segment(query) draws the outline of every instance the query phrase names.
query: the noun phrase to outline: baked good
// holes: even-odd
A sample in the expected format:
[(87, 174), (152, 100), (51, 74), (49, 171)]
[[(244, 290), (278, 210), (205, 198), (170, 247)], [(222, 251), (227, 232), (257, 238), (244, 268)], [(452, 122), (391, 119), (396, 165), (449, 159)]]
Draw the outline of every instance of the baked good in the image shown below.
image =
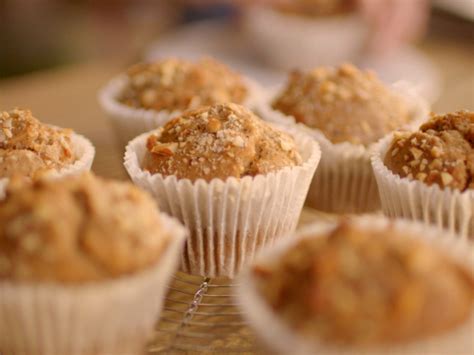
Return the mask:
[(119, 97), (119, 101), (126, 105), (137, 108), (151, 109), (158, 111), (164, 110), (172, 112), (177, 110), (181, 111), (222, 102), (228, 102), (243, 103), (247, 98), (248, 90), (242, 77), (223, 64), (211, 58), (203, 58), (196, 62), (170, 58), (151, 63), (138, 64), (130, 68), (127, 73), (128, 79), (128, 84)]
[(143, 168), (154, 174), (158, 173), (165, 176), (173, 175), (180, 179), (186, 178), (192, 180), (202, 179), (209, 181), (215, 178), (224, 180), (230, 177), (240, 178), (246, 176), (254, 176), (279, 170), (285, 167), (301, 165), (302, 159), (291, 136), (270, 126), (244, 107), (233, 103), (225, 103), (201, 108), (186, 112), (172, 120), (156, 133), (150, 135), (147, 141), (148, 154), (144, 157)]
[(37, 180), (30, 186), (20, 183), (12, 183), (4, 201), (0, 202), (0, 280), (8, 280), (16, 282), (40, 282), (81, 283), (114, 278), (140, 271), (156, 263), (166, 246), (169, 238), (162, 226), (154, 201), (143, 192), (131, 184), (100, 179), (90, 174), (85, 174), (79, 177), (67, 178), (56, 181)]
[(7, 178), (17, 175), (30, 177), (50, 171), (57, 171), (73, 163), (77, 158), (74, 153), (71, 130), (64, 129), (53, 127), (43, 124), (33, 116), (31, 111), (27, 109), (20, 109), (16, 108), (10, 111), (4, 111), (0, 113), (0, 177)]
[(298, 130), (290, 128), (287, 134), (261, 120), (246, 108), (234, 103), (223, 103), (184, 112), (167, 123), (163, 128), (142, 134), (127, 144), (124, 160), (124, 165), (133, 182), (148, 191), (157, 201), (162, 211), (177, 218), (185, 224), (190, 234), (182, 257), (181, 270), (188, 273), (208, 277), (235, 277), (262, 248), (291, 233), (296, 226), (310, 182), (320, 159), (319, 145), (310, 137)]
[(375, 142), (386, 134), (407, 124), (412, 119), (408, 107), (404, 101), (381, 82), (373, 72), (360, 70), (349, 64), (344, 64), (336, 68), (328, 67), (321, 67), (305, 73), (298, 71), (291, 72), (287, 85), (272, 103), (273, 108), (289, 116), (311, 128), (319, 129), (332, 143), (346, 142), (367, 146)]
[(253, 271), (258, 291), (276, 314), (296, 332), (329, 345), (374, 346), (388, 346), (418, 340), (448, 332), (466, 321), (472, 315), (474, 296), (474, 280), (471, 272), (449, 257), (420, 239), (410, 230), (404, 230), (388, 223), (384, 227), (371, 229), (371, 224), (362, 225), (349, 221), (342, 221), (328, 232), (308, 236), (288, 248), (278, 258), (269, 258), (254, 266)]
[(290, 1), (276, 2), (275, 8), (284, 13), (292, 14), (309, 17), (313, 17), (330, 16), (344, 14), (355, 10), (356, 6), (356, 0), (294, 0)]
[(431, 120), (422, 125), (418, 131), (411, 133), (406, 132), (396, 134), (384, 158), (384, 164), (394, 173), (400, 176), (421, 181), (428, 185), (438, 184), (442, 189), (447, 187), (463, 191), (474, 188), (474, 112), (466, 111), (459, 111), (442, 115), (434, 115)]
[(108, 181), (86, 174), (57, 180), (43, 179), (28, 182), (12, 180), (5, 200), (0, 203), (0, 348), (2, 353), (39, 355), (48, 354), (137, 354), (142, 353), (161, 311), (168, 284), (177, 267), (186, 232), (180, 224), (164, 214), (160, 214), (150, 197), (129, 183)]

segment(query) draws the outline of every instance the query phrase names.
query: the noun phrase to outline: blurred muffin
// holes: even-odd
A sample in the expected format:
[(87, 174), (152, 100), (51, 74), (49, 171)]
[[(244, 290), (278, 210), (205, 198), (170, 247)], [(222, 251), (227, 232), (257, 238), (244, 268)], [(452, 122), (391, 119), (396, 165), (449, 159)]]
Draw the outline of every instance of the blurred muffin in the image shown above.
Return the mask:
[(272, 127), (258, 118), (251, 112), (243, 107), (235, 104), (218, 104), (213, 106), (201, 108), (193, 111), (188, 111), (168, 123), (157, 133), (151, 135), (147, 141), (147, 147), (149, 154), (145, 156), (144, 168), (152, 173), (159, 173), (165, 176), (174, 175), (179, 179), (184, 178), (194, 181), (200, 178), (209, 181), (215, 178), (224, 180), (229, 177), (239, 178), (264, 174), (287, 167), (300, 165), (302, 160), (295, 143), (291, 136)]
[(360, 70), (349, 64), (344, 64), (338, 67), (323, 67), (314, 69), (306, 73), (294, 72), (289, 76), (288, 82), (284, 88), (258, 107), (263, 119), (288, 125), (295, 125), (307, 132), (320, 144), (323, 154), (321, 165), (316, 173), (308, 195), (307, 204), (311, 207), (331, 213), (363, 213), (375, 211), (380, 208), (380, 199), (370, 163), (370, 152), (372, 145), (385, 135), (395, 130), (413, 125), (422, 120), (427, 113), (425, 102), (411, 92), (409, 88), (398, 87), (398, 92), (384, 85), (373, 72)]
[(243, 103), (248, 93), (247, 89), (242, 77), (223, 64), (210, 58), (203, 58), (195, 63), (178, 59), (167, 59), (152, 63), (134, 65), (128, 71), (129, 85), (118, 99), (123, 103), (133, 107), (157, 110), (180, 111), (223, 102)]
[(130, 184), (103, 180), (90, 175), (84, 175), (79, 178), (65, 179), (54, 183), (39, 181), (27, 188), (22, 184), (11, 186), (4, 201), (0, 206), (0, 259), (9, 266), (0, 270), (0, 279), (19, 281), (40, 282), (51, 281), (65, 283), (74, 283), (107, 279), (137, 272), (155, 263), (165, 248), (170, 236), (163, 232), (154, 201), (137, 188)]
[(169, 58), (150, 63), (144, 63), (132, 66), (124, 75), (111, 81), (103, 90), (100, 97), (101, 104), (110, 115), (117, 127), (119, 136), (124, 144), (129, 140), (139, 134), (164, 125), (172, 118), (183, 111), (213, 104), (231, 102), (244, 105), (253, 109), (253, 102), (258, 96), (258, 89), (256, 84), (238, 74), (222, 63), (210, 58), (203, 58), (195, 62), (173, 58)]
[(460, 111), (441, 115), (435, 115), (416, 131), (405, 133), (397, 133), (384, 139), (375, 147), (372, 159), (372, 164), (382, 199), (382, 208), (385, 214), (395, 217), (401, 217), (424, 221), (427, 224), (433, 224), (457, 234), (461, 237), (474, 238), (474, 113), (469, 111)]
[(385, 156), (384, 163), (392, 172), (400, 176), (418, 180), (428, 185), (436, 184), (443, 188), (448, 187), (462, 191), (474, 188), (474, 112), (463, 111), (433, 116), (431, 120), (421, 126), (419, 131), (412, 133), (400, 133), (395, 136)]
[[(39, 180), (29, 184), (12, 184), (4, 201), (0, 202), (0, 307), (0, 324), (6, 325), (8, 317), (21, 318), (15, 326), (0, 326), (0, 348), (10, 353), (21, 350), (31, 354), (49, 353), (48, 343), (53, 344), (56, 353), (90, 354), (93, 350), (102, 353), (137, 350), (143, 347), (159, 313), (166, 285), (176, 264), (184, 233), (181, 227), (159, 213), (152, 199), (131, 184), (103, 180), (88, 174), (54, 181)], [(24, 338), (23, 349), (17, 349), (18, 344), (10, 339)], [(53, 330), (61, 328), (64, 317), (69, 325), (58, 333)], [(32, 334), (42, 328), (41, 340)], [(63, 337), (77, 341), (62, 342)]]
[(294, 241), (279, 245), (265, 253), (240, 281), (237, 294), (245, 317), (271, 348), (279, 352), (339, 354), (350, 352), (369, 354), (391, 353), (396, 354), (416, 354), (425, 352), (441, 354), (464, 353), (472, 347), (471, 336), (474, 319), (474, 280), (471, 245), (464, 241), (442, 238), (444, 232), (418, 224), (372, 217), (365, 217), (307, 226), (299, 233)]
[(295, 228), (309, 184), (320, 157), (319, 147), (311, 138), (297, 131), (291, 131), (287, 134), (264, 122), (247, 109), (239, 105), (229, 103), (215, 105), (185, 112), (172, 120), (159, 130), (139, 136), (127, 145), (124, 164), (133, 181), (153, 194), (164, 211), (180, 219), (189, 229), (191, 233), (183, 259), (182, 269), (189, 273), (212, 277), (223, 276), (234, 277), (254, 256), (259, 250)]
[(302, 240), (272, 264), (255, 266), (254, 273), (259, 279), (262, 295), (275, 311), (279, 313), (291, 326), (307, 335), (316, 336), (326, 342), (359, 345), (408, 341), (434, 335), (450, 329), (466, 320), (472, 311), (474, 298), (474, 279), (464, 270), (416, 239), (410, 240), (408, 234), (398, 232), (389, 227), (382, 231), (373, 231), (344, 222), (328, 234)]
[(299, 15), (300, 16), (313, 17), (330, 16), (339, 15), (354, 11), (356, 8), (356, 0), (294, 0), (292, 1), (283, 2), (275, 4), (275, 8), (283, 13)]
[(53, 170), (59, 170), (73, 163), (76, 159), (72, 145), (71, 139), (72, 131), (64, 129), (51, 127), (41, 123), (33, 116), (31, 110), (17, 109), (9, 111), (0, 112), (0, 177), (11, 177), (17, 174), (24, 176), (32, 177), (36, 174)]
[(45, 175), (52, 177), (59, 177), (76, 174), (90, 170), (94, 158), (95, 150), (90, 141), (68, 129), (64, 129), (44, 124), (34, 117), (30, 110), (16, 108), (10, 111), (0, 112), (0, 199), (3, 198), (5, 188), (12, 177), (16, 176), (30, 179)]
[(335, 68), (318, 68), (306, 73), (295, 71), (290, 75), (287, 85), (271, 104), (273, 108), (312, 128), (318, 129), (333, 143), (349, 142), (355, 144), (370, 145), (388, 133), (408, 123), (411, 119), (408, 105), (402, 99), (383, 84), (373, 72), (360, 70), (348, 63)]

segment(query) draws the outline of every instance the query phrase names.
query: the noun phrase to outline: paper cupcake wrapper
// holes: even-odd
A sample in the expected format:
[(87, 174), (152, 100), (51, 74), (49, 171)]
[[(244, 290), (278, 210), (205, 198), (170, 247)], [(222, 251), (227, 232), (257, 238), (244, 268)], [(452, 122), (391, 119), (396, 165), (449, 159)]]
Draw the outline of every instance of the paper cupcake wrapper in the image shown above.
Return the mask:
[(185, 228), (175, 220), (162, 214), (163, 225), (170, 238), (165, 250), (156, 265), (135, 275), (127, 276), (118, 279), (81, 285), (66, 286), (55, 284), (18, 284), (7, 281), (0, 281), (0, 353), (7, 355), (48, 355), (139, 354), (144, 348), (162, 309), (166, 288), (177, 266), (186, 233)]
[(400, 177), (392, 172), (384, 165), (383, 160), (393, 138), (391, 134), (379, 142), (374, 148), (372, 156), (372, 165), (380, 193), (383, 213), (391, 217), (400, 217), (422, 221), (427, 224), (432, 224), (456, 234), (463, 238), (474, 238), (474, 191), (470, 190), (464, 192), (448, 188), (443, 190), (437, 185), (429, 186), (419, 181)]
[[(141, 134), (165, 125), (170, 120), (183, 112), (179, 110), (171, 111), (164, 110), (160, 111), (155, 110), (130, 107), (118, 101), (118, 97), (128, 85), (129, 81), (127, 75), (119, 75), (111, 80), (99, 93), (98, 98), (100, 105), (109, 117), (114, 127), (120, 146), (124, 148), (130, 140)], [(248, 89), (248, 97), (243, 105), (252, 110), (256, 105), (256, 102), (260, 101), (261, 90), (257, 83), (245, 77), (245, 82)]]
[(281, 13), (269, 7), (253, 8), (245, 14), (243, 24), (245, 33), (255, 49), (263, 58), (268, 63), (276, 67), (286, 70), (291, 70), (297, 67), (307, 69), (322, 65), (332, 65), (336, 63), (357, 61), (364, 51), (369, 35), (369, 27), (361, 16), (357, 14), (351, 14), (323, 17), (315, 19), (311, 19), (301, 16)]
[[(285, 354), (329, 354), (337, 355), (346, 354), (368, 355), (389, 354), (398, 355), (413, 354), (434, 354), (438, 355), (467, 354), (472, 351), (472, 330), (474, 326), (474, 310), (466, 322), (451, 330), (433, 337), (397, 345), (384, 344), (383, 347), (377, 347), (362, 349), (336, 347), (320, 342), (316, 337), (312, 340), (298, 333), (279, 316), (267, 303), (257, 289), (258, 280), (253, 276), (249, 268), (238, 278), (237, 301), (245, 318), (260, 338), (268, 347), (276, 353)], [(449, 238), (447, 233), (422, 224), (403, 220), (388, 220), (382, 217), (367, 216), (354, 219), (358, 223), (369, 228), (381, 228), (389, 224), (394, 228), (420, 239), (437, 248), (444, 254), (449, 256), (472, 274), (474, 274), (474, 251), (473, 244), (456, 238), (452, 234)], [(296, 237), (287, 238), (271, 249), (267, 250), (257, 258), (257, 263), (264, 263), (278, 258), (301, 238), (324, 234), (335, 227), (335, 223), (326, 222), (310, 225), (299, 231)]]
[[(257, 110), (263, 119), (272, 122), (289, 127), (295, 126), (310, 135), (320, 144), (322, 153), (321, 161), (308, 193), (307, 205), (316, 209), (334, 213), (363, 213), (372, 212), (380, 209), (380, 199), (375, 179), (370, 162), (370, 153), (372, 146), (366, 147), (345, 142), (334, 144), (329, 141), (321, 131), (307, 127), (303, 124), (295, 122), (294, 118), (272, 109), (270, 104), (277, 90), (273, 90), (268, 93), (267, 99), (261, 102)], [(393, 89), (408, 103), (411, 108), (412, 121), (407, 127), (416, 127), (428, 117), (428, 104), (416, 94), (409, 84), (401, 82), (393, 85)]]
[(199, 180), (193, 182), (188, 179), (178, 179), (174, 176), (165, 177), (160, 174), (151, 175), (148, 171), (142, 170), (141, 163), (146, 152), (146, 140), (151, 132), (140, 135), (127, 145), (124, 161), (125, 168), (135, 184), (150, 192), (158, 202), (161, 210), (179, 219), (189, 228), (190, 234), (181, 262), (181, 269), (188, 273), (211, 277), (221, 276), (234, 277), (254, 256), (257, 251), (266, 245), (270, 245), (282, 235), (288, 234), (295, 229), (312, 178), (320, 158), (319, 146), (309, 137), (298, 132), (292, 132), (303, 160), (302, 166), (288, 167), (272, 173), (239, 179), (231, 178), (225, 180), (215, 179), (210, 182)]
[[(58, 178), (77, 175), (90, 170), (95, 156), (95, 149), (92, 143), (86, 138), (78, 134), (73, 133), (71, 136), (72, 148), (74, 154), (77, 158), (75, 162), (57, 171), (53, 170), (48, 172), (48, 177), (53, 178)], [(0, 201), (4, 196), (9, 180), (8, 178), (0, 178)]]

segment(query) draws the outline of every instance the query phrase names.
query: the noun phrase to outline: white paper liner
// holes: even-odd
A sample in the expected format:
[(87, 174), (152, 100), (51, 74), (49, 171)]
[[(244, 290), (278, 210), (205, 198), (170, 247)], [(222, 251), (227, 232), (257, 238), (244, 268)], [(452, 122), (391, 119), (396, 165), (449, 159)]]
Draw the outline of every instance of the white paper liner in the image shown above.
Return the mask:
[(141, 163), (146, 152), (146, 139), (152, 132), (145, 133), (131, 141), (126, 148), (124, 163), (126, 169), (135, 184), (152, 193), (159, 204), (161, 210), (177, 218), (185, 224), (191, 231), (181, 263), (181, 269), (188, 273), (210, 277), (223, 276), (234, 277), (246, 263), (253, 259), (256, 252), (263, 247), (272, 244), (281, 235), (285, 235), (295, 230), (310, 183), (321, 156), (319, 146), (311, 138), (297, 131), (292, 132), (303, 160), (302, 166), (287, 167), (276, 172), (252, 177), (248, 176), (240, 179), (230, 178), (226, 180), (214, 179), (209, 183), (201, 179), (194, 182), (188, 179), (178, 179), (174, 176), (165, 177), (160, 174), (151, 175), (148, 171), (142, 170)]
[(380, 193), (383, 213), (391, 217), (400, 217), (422, 221), (427, 224), (432, 224), (456, 234), (463, 238), (474, 238), (474, 191), (470, 190), (463, 192), (452, 188), (441, 189), (437, 184), (429, 186), (420, 181), (402, 178), (388, 169), (383, 162), (386, 153), (393, 138), (392, 133), (384, 138), (374, 147), (372, 157), (372, 165)]
[[(95, 148), (89, 140), (83, 136), (75, 133), (71, 135), (72, 150), (76, 158), (75, 162), (57, 171), (54, 170), (48, 171), (48, 177), (53, 178), (60, 178), (62, 177), (78, 175), (83, 172), (90, 170), (95, 156)], [(4, 196), (9, 180), (8, 178), (0, 178), (0, 201)]]
[(161, 213), (164, 230), (171, 238), (159, 260), (153, 267), (133, 275), (128, 275), (118, 279), (80, 285), (40, 284), (19, 284), (7, 281), (0, 281), (0, 351), (6, 355), (46, 355), (141, 354), (161, 311), (167, 286), (177, 266), (187, 231), (179, 222)]
[(258, 8), (253, 8), (246, 12), (243, 23), (243, 27), (249, 42), (265, 61), (275, 67), (285, 70), (290, 70), (297, 68), (309, 69), (323, 65), (332, 65), (344, 62), (356, 62), (362, 55), (365, 49), (369, 35), (369, 27), (361, 16), (357, 14), (351, 14), (313, 18), (308, 18), (301, 16), (281, 13), (269, 7), (262, 6)]
[[(276, 353), (285, 354), (300, 354), (369, 355), (390, 354), (405, 355), (434, 354), (438, 355), (471, 354), (473, 349), (472, 331), (474, 327), (474, 309), (468, 320), (463, 324), (447, 332), (438, 334), (433, 337), (399, 345), (393, 345), (385, 344), (381, 347), (375, 347), (367, 349), (357, 349), (331, 346), (320, 342), (316, 339), (311, 340), (298, 333), (281, 319), (267, 303), (257, 290), (257, 279), (253, 276), (250, 267), (242, 273), (238, 280), (237, 301), (245, 318), (263, 342)], [(366, 216), (355, 219), (356, 223), (369, 228), (382, 228), (388, 224), (401, 231), (406, 231), (408, 235), (412, 234), (437, 248), (444, 254), (449, 256), (472, 274), (474, 274), (474, 249), (473, 244), (465, 240), (461, 240), (447, 233), (422, 224), (403, 220), (391, 220), (381, 217), (371, 217)], [(302, 238), (323, 234), (333, 229), (336, 224), (328, 222), (312, 224), (300, 230), (294, 238), (287, 238), (270, 249), (266, 250), (257, 257), (257, 263), (275, 260)]]
[[(372, 212), (380, 209), (380, 198), (370, 161), (370, 153), (375, 143), (368, 147), (353, 144), (346, 142), (334, 144), (328, 140), (320, 130), (307, 127), (303, 124), (296, 123), (293, 116), (288, 116), (276, 110), (272, 109), (271, 105), (276, 93), (281, 91), (277, 88), (268, 92), (266, 98), (258, 105), (257, 110), (262, 119), (290, 127), (295, 126), (312, 136), (321, 145), (322, 158), (308, 193), (307, 205), (316, 209), (334, 213), (363, 213)], [(429, 106), (416, 92), (408, 82), (398, 82), (392, 86), (394, 92), (407, 102), (411, 110), (412, 121), (406, 128), (418, 127), (428, 116)]]
[[(141, 134), (165, 125), (171, 119), (184, 112), (179, 110), (171, 111), (162, 110), (158, 111), (150, 109), (136, 108), (130, 107), (118, 101), (117, 98), (129, 84), (129, 80), (127, 76), (123, 74), (114, 78), (99, 92), (98, 99), (101, 106), (110, 118), (115, 130), (120, 146), (124, 148), (130, 140)], [(244, 77), (248, 92), (248, 97), (242, 105), (252, 110), (261, 99), (261, 89), (257, 83), (250, 79)]]

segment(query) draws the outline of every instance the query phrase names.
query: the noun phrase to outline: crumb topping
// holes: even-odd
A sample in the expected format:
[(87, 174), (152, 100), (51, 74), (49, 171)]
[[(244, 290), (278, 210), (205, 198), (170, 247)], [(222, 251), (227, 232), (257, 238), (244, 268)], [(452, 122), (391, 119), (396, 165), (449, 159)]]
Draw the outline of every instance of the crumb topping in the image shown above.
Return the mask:
[(321, 130), (332, 143), (348, 142), (356, 144), (368, 145), (375, 142), (386, 134), (408, 123), (410, 119), (408, 107), (399, 97), (385, 86), (376, 76), (373, 72), (360, 70), (349, 64), (344, 64), (337, 68), (323, 67), (315, 69), (307, 73), (295, 71), (291, 74), (287, 85), (272, 104), (273, 108), (287, 115), (293, 116), (295, 120), (313, 128)]
[(29, 177), (52, 170), (58, 170), (69, 164), (73, 163), (75, 159), (71, 143), (71, 130), (54, 128), (41, 123), (33, 116), (30, 110), (16, 108), (10, 111), (6, 111), (0, 112), (0, 177), (11, 177), (14, 175), (20, 175)]
[(40, 282), (49, 281), (67, 283), (87, 282), (117, 277), (140, 270), (157, 261), (165, 246), (168, 236), (163, 234), (158, 212), (155, 203), (148, 195), (129, 183), (104, 180), (89, 174), (85, 174), (79, 177), (50, 181), (40, 179), (32, 183), (14, 182), (10, 185), (6, 198), (0, 202), (0, 278), (17, 281)]
[(186, 112), (182, 115), (172, 120), (159, 131), (148, 138), (147, 145), (148, 153), (144, 162), (144, 168), (153, 173), (157, 173), (195, 180), (200, 178), (209, 181), (215, 178), (224, 179), (231, 177), (254, 176), (260, 174), (265, 174), (289, 166), (301, 165), (302, 160), (292, 137), (273, 128), (242, 106), (235, 104), (216, 104), (216, 105)]
[(284, 13), (294, 14), (309, 17), (315, 17), (337, 15), (349, 12), (354, 11), (356, 7), (356, 2), (353, 0), (293, 0), (291, 1), (285, 1), (277, 3), (275, 7), (279, 10)]
[(242, 77), (223, 64), (210, 58), (204, 58), (195, 63), (177, 59), (167, 59), (152, 63), (135, 65), (128, 70), (129, 85), (120, 97), (120, 101), (128, 106), (147, 109), (172, 111), (190, 109), (222, 102), (228, 102), (243, 103), (247, 97), (248, 91)]
[(296, 330), (310, 337), (316, 337), (327, 343), (362, 345), (402, 342), (436, 334), (447, 330), (465, 321), (472, 311), (474, 296), (474, 279), (468, 272), (429, 246), (398, 232), (389, 226), (385, 230), (373, 231), (344, 222), (328, 235), (301, 240), (279, 258), (264, 265), (257, 265), (253, 271), (258, 280), (260, 292), (275, 311)]
[(431, 120), (421, 126), (419, 131), (412, 133), (402, 133), (396, 134), (385, 157), (384, 162), (389, 169), (400, 176), (421, 181), (429, 185), (436, 184), (443, 188), (448, 187), (462, 191), (474, 188), (474, 113), (466, 110), (444, 115), (434, 115)]

